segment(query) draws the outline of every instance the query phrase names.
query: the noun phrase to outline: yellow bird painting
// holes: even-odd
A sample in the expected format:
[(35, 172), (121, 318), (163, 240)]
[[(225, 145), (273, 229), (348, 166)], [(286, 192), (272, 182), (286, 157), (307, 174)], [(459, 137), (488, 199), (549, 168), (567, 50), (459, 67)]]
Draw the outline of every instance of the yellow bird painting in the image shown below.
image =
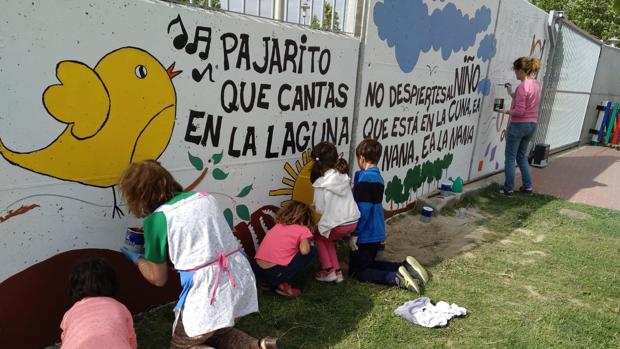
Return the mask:
[[(43, 94), (43, 103), (48, 113), (56, 120), (66, 125), (64, 131), (46, 147), (28, 152), (16, 152), (9, 149), (0, 141), (0, 154), (12, 164), (34, 172), (64, 180), (104, 188), (116, 185), (122, 172), (130, 163), (159, 158), (169, 143), (175, 123), (176, 107), (176, 92), (171, 79), (181, 72), (174, 71), (174, 63), (167, 69), (149, 53), (139, 48), (124, 47), (106, 54), (92, 69), (82, 62), (68, 60), (57, 63), (56, 74), (60, 83), (48, 87)], [(115, 205), (114, 212), (122, 214), (116, 203), (116, 194), (114, 194)]]

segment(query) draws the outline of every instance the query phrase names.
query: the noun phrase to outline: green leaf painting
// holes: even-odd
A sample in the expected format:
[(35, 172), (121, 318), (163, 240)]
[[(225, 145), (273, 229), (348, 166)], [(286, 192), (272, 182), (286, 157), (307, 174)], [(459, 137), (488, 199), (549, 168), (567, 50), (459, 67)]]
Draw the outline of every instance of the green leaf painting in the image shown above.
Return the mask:
[(204, 165), (202, 160), (198, 157), (194, 156), (188, 151), (188, 157), (191, 164), (193, 165), (195, 169), (200, 171), (203, 169)]
[(218, 154), (213, 154), (212, 158), (211, 159), (214, 165), (220, 163), (223, 157), (223, 151), (222, 151)]
[(242, 205), (237, 205), (236, 208), (237, 215), (242, 219), (247, 221), (250, 220), (250, 214), (248, 209), (246, 205), (240, 204)]
[(233, 215), (232, 211), (228, 208), (226, 209), (225, 209), (223, 213), (225, 218), (228, 223), (230, 227), (230, 228), (234, 230), (233, 225)]
[(228, 174), (228, 173), (225, 172), (218, 168), (217, 168), (213, 170), (213, 177), (217, 180), (223, 180), (227, 178)]
[(237, 196), (241, 198), (246, 196), (251, 192), (253, 188), (252, 185), (248, 185), (241, 190)]

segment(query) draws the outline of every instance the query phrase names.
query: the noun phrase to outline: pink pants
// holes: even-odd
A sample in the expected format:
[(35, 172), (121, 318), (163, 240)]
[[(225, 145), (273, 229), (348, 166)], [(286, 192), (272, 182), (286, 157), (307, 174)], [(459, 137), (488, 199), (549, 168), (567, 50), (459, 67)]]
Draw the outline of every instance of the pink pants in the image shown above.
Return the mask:
[(350, 235), (354, 231), (357, 226), (357, 223), (336, 227), (331, 230), (329, 238), (327, 238), (317, 233), (315, 237), (315, 242), (318, 252), (320, 262), (323, 270), (332, 268), (336, 270), (340, 269), (340, 263), (339, 263), (334, 242)]

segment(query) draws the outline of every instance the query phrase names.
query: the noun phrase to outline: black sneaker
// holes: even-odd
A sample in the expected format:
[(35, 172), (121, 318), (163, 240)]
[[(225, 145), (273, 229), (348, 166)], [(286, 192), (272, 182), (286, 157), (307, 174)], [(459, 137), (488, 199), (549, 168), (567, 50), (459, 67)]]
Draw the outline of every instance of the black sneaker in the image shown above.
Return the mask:
[(531, 194), (533, 193), (533, 189), (531, 188), (527, 188), (523, 186), (521, 186), (519, 190), (519, 192), (526, 194)]
[(424, 267), (412, 256), (408, 256), (403, 264), (406, 268), (410, 275), (414, 276), (417, 279), (421, 281), (421, 283), (426, 284), (429, 279), (428, 273)]
[(419, 284), (409, 273), (405, 267), (406, 266), (401, 266), (396, 273), (396, 284), (401, 288), (409, 290), (415, 292), (419, 294), (421, 293)]
[(509, 191), (504, 187), (502, 187), (498, 192), (498, 194), (505, 196), (512, 196), (514, 192), (515, 191)]

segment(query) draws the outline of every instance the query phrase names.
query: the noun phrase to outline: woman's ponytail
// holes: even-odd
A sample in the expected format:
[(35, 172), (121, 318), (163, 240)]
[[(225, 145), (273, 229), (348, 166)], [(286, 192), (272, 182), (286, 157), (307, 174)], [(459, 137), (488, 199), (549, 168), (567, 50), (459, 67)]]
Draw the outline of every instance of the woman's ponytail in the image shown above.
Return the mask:
[(540, 71), (541, 67), (541, 63), (540, 59), (531, 57), (521, 57), (513, 62), (513, 70), (520, 70), (526, 73), (527, 76), (531, 76), (536, 74)]

